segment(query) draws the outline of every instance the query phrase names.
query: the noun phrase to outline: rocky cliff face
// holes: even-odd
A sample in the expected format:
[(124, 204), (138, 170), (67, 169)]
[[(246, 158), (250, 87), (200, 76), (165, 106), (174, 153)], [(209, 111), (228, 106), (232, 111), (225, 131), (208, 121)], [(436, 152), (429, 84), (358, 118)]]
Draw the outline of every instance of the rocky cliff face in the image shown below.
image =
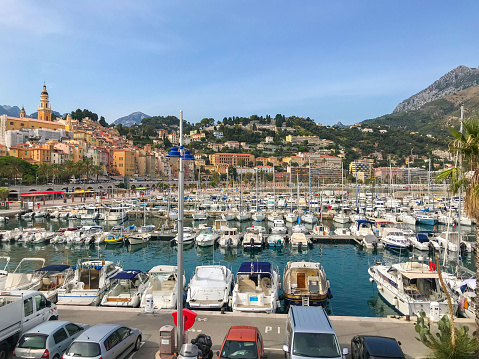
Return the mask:
[(479, 68), (471, 68), (461, 65), (451, 71), (425, 89), (402, 102), (394, 109), (393, 113), (399, 113), (418, 109), (425, 104), (430, 102), (458, 92), (471, 87), (479, 85)]
[(151, 117), (141, 112), (135, 112), (127, 116), (122, 117), (113, 122), (114, 125), (122, 124), (124, 126), (128, 127), (141, 123), (142, 118)]

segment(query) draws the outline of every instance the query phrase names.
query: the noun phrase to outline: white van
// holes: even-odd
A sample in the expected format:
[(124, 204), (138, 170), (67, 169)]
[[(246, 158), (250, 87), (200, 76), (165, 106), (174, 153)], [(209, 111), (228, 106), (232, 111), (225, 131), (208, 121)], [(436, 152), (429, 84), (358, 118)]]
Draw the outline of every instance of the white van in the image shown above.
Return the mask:
[(334, 330), (325, 311), (322, 307), (293, 306), (290, 308), (286, 324), (286, 339), (283, 348), (285, 354), (288, 359), (301, 359), (305, 358), (312, 359), (319, 359), (323, 358), (336, 359), (340, 359), (348, 354), (348, 349), (344, 347), (342, 355), (338, 340)]

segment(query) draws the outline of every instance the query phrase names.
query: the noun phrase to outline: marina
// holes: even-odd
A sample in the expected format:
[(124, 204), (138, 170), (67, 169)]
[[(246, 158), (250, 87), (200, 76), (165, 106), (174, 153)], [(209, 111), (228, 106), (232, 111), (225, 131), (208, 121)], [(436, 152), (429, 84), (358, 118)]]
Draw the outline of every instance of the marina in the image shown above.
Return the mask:
[[(185, 218), (185, 238), (189, 235), (192, 240), (184, 244), (184, 260), (185, 290), (200, 265), (222, 265), (234, 274), (234, 283), (242, 264), (247, 263), (269, 263), (276, 268), (279, 276), (278, 295), (272, 310), (280, 313), (287, 310), (283, 273), (291, 262), (318, 263), (322, 271), (317, 274), (318, 282), (312, 275), (307, 284), (304, 279), (300, 279), (303, 290), (310, 286), (314, 291), (321, 292), (320, 301), (331, 315), (344, 316), (380, 317), (398, 314), (391, 303), (386, 301), (377, 288), (376, 284), (370, 282), (369, 268), (378, 263), (392, 263), (409, 262), (414, 257), (432, 258), (432, 252), (417, 250), (410, 245), (407, 249), (386, 249), (367, 241), (366, 231), (354, 235), (354, 222), (342, 223), (322, 218), (320, 224), (304, 223), (306, 234), (292, 231), (298, 225), (287, 221), (282, 223), (286, 229), (286, 234), (270, 234), (278, 226), (277, 222), (245, 220), (241, 221), (218, 220), (217, 213), (210, 212), (207, 220), (201, 221)], [(175, 238), (176, 234), (166, 220), (153, 216), (148, 217), (144, 214), (152, 211), (152, 207), (146, 211), (144, 206), (138, 213), (143, 212), (143, 216), (119, 214), (123, 218), (129, 219), (120, 225), (120, 221), (97, 221), (77, 219), (63, 220), (60, 215), (56, 218), (36, 218), (34, 222), (16, 218), (12, 218), (3, 225), (4, 233), (17, 233), (22, 227), (22, 232), (34, 227), (36, 231), (52, 237), (49, 241), (1, 241), (0, 246), (0, 255), (10, 257), (11, 266), (27, 256), (44, 257), (47, 264), (67, 264), (73, 267), (81, 260), (100, 258), (126, 270), (137, 270), (147, 273), (155, 266), (175, 266), (177, 254)], [(82, 227), (100, 232), (92, 234), (89, 241), (58, 243), (52, 238), (57, 238), (60, 229), (73, 229)], [(448, 228), (439, 224), (433, 226), (419, 225), (403, 225), (402, 231), (409, 234), (435, 232), (439, 235)], [(142, 227), (140, 234), (149, 234), (149, 240), (132, 245), (122, 238), (130, 236), (127, 231)], [(160, 303), (154, 308), (169, 308), (173, 302), (171, 291), (156, 295)], [(443, 259), (446, 251), (448, 269), (452, 271), (457, 264), (458, 253), (438, 249)], [(474, 271), (473, 253), (463, 252), (460, 265)], [(233, 238), (244, 239), (250, 234), (259, 238), (231, 246)], [(197, 237), (201, 233), (205, 236), (215, 235), (211, 245), (203, 239), (198, 242)], [(371, 223), (369, 227), (375, 242), (382, 243), (381, 239)], [(474, 226), (463, 228), (463, 239), (472, 236)], [(289, 302), (310, 304), (304, 299), (290, 297)], [(232, 310), (235, 296), (232, 290), (227, 308)], [(113, 241), (101, 240), (102, 233), (109, 233)], [(281, 236), (282, 241), (267, 242), (268, 237)], [(295, 244), (295, 239), (300, 235), (305, 236)], [(292, 292), (300, 292), (297, 283)], [(154, 284), (161, 291), (162, 284)], [(102, 298), (98, 298), (93, 301), (98, 304)], [(104, 288), (105, 294), (111, 288)], [(144, 295), (140, 301), (144, 304)], [(260, 287), (259, 281), (255, 286)]]

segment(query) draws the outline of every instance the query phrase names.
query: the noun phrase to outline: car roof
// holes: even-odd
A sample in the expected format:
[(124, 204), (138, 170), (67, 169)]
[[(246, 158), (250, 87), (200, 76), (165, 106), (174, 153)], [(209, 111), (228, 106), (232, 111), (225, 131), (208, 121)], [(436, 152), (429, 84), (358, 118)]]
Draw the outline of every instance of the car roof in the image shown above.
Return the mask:
[(306, 306), (294, 307), (294, 306), (290, 308), (290, 314), (292, 321), (292, 325), (295, 332), (304, 332), (325, 333), (336, 334), (329, 319), (326, 313), (322, 307), (312, 307)]
[(113, 331), (123, 326), (115, 324), (98, 324), (91, 327), (81, 334), (75, 341), (95, 341), (103, 339), (106, 335), (110, 334)]
[(403, 358), (404, 355), (396, 339), (395, 338), (376, 336), (363, 336), (365, 345), (370, 355), (374, 356), (385, 357), (392, 357)]
[(259, 330), (255, 327), (251, 326), (231, 326), (231, 327), (225, 339), (227, 340), (240, 341), (255, 341), (256, 339), (256, 332)]
[(66, 325), (67, 324), (72, 323), (68, 321), (60, 321), (54, 320), (56, 321), (50, 321), (44, 322), (29, 330), (24, 334), (31, 333), (49, 334), (53, 331)]

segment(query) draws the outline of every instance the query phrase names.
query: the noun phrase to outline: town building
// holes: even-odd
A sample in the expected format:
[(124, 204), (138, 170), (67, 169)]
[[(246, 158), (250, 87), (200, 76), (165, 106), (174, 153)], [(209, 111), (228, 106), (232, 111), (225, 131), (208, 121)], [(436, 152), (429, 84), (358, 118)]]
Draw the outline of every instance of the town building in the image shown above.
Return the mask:
[(234, 166), (238, 166), (242, 160), (243, 165), (247, 165), (255, 160), (254, 155), (250, 154), (238, 153), (216, 153), (209, 156), (210, 162), (211, 164), (216, 165), (221, 163), (230, 165)]

